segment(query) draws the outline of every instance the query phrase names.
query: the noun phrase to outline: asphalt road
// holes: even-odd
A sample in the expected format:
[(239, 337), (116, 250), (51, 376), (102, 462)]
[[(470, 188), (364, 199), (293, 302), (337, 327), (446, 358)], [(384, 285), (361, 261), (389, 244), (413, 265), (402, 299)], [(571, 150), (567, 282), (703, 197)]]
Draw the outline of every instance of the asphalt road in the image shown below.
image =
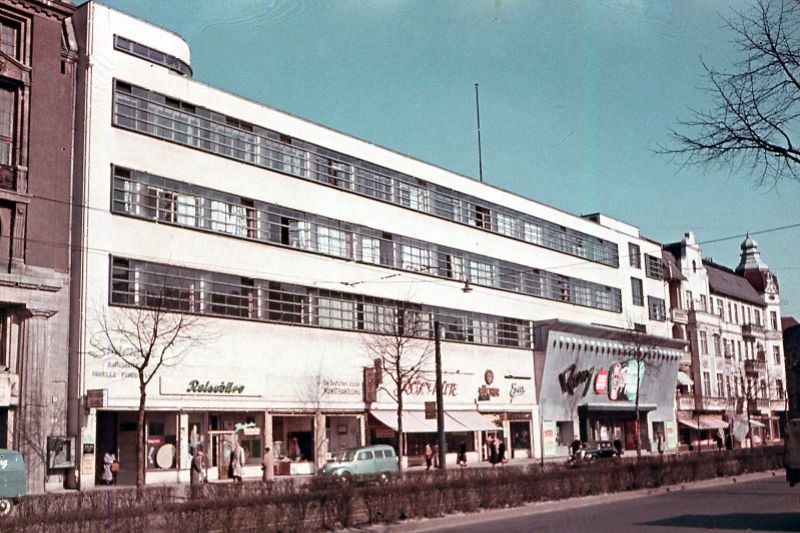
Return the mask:
[(761, 531), (800, 532), (800, 486), (790, 488), (783, 477), (777, 476), (760, 480), (673, 492), (582, 507), (496, 520), (476, 518), (474, 523), (436, 529), (437, 532), (467, 533), (594, 532), (637, 532), (660, 533), (674, 532), (685, 533), (705, 531), (721, 532)]

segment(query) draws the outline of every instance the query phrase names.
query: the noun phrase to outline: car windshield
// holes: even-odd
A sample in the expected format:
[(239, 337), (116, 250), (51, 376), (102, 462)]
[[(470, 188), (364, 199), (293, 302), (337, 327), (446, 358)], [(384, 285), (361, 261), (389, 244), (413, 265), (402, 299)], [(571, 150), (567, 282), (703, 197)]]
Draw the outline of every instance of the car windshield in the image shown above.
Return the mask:
[(349, 449), (338, 452), (335, 453), (333, 457), (333, 461), (338, 462), (350, 462), (354, 460), (357, 449), (353, 448), (354, 449)]

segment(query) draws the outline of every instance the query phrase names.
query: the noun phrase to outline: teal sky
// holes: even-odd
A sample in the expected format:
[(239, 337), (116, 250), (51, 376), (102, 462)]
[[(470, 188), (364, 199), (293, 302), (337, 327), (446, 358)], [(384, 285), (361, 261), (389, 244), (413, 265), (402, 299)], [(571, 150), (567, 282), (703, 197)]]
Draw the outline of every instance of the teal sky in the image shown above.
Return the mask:
[[(195, 79), (469, 176), (477, 176), (474, 83), (480, 83), (484, 178), (488, 183), (577, 214), (600, 211), (640, 227), (645, 236), (663, 242), (677, 242), (689, 228), (703, 241), (800, 222), (798, 182), (785, 182), (772, 189), (756, 188), (751, 175), (713, 168), (683, 167), (653, 151), (669, 141), (668, 131), (689, 107), (702, 108), (708, 103), (701, 60), (721, 70), (738, 58), (721, 16), (747, 3), (731, 0), (548, 0), (439, 1), (183, 0), (103, 0), (105, 4), (174, 31), (190, 43)], [(800, 314), (800, 229), (757, 235), (764, 261), (777, 273), (781, 284), (784, 314)], [(737, 264), (741, 238), (704, 246), (704, 255), (733, 268)]]

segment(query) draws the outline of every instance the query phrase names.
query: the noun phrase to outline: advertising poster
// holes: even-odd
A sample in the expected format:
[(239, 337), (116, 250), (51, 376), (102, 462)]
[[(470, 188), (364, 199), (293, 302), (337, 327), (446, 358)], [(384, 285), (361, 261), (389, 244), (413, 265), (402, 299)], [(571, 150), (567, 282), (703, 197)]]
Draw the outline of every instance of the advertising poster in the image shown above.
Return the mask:
[(676, 423), (673, 421), (665, 421), (665, 429), (666, 447), (670, 449), (677, 448), (677, 432)]
[(545, 457), (550, 456), (554, 456), (556, 453), (556, 443), (557, 427), (555, 421), (542, 421), (543, 445)]

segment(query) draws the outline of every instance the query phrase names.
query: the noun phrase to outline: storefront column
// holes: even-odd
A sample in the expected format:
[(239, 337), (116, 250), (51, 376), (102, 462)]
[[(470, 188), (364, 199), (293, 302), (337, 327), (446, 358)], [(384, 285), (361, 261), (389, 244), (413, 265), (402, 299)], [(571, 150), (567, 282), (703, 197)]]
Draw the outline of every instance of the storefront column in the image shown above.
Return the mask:
[(265, 411), (263, 417), (264, 415), (263, 440), (263, 447), (270, 447), (271, 450), (270, 453), (274, 453), (273, 434), (273, 419), (271, 414), (267, 411)]
[(22, 324), (20, 346), (24, 347), (19, 363), (19, 371), (21, 384), (19, 417), (16, 429), (16, 443), (24, 458), (27, 470), (27, 493), (40, 493), (44, 491), (44, 480), (46, 472), (45, 458), (38, 454), (36, 450), (46, 450), (46, 438), (50, 431), (49, 416), (44, 390), (45, 385), (48, 349), (48, 319), (56, 312), (27, 309), (27, 315)]
[(189, 416), (185, 413), (179, 413), (177, 416), (177, 423), (178, 433), (177, 437), (178, 443), (178, 450), (176, 462), (177, 462), (176, 466), (179, 472), (179, 479), (183, 481), (182, 471), (188, 471), (191, 464), (191, 456), (189, 452)]
[(326, 416), (318, 411), (314, 416), (314, 456), (316, 468), (320, 468), (325, 464), (328, 445), (326, 434)]
[(367, 436), (366, 419), (366, 415), (358, 415), (359, 437), (359, 446), (367, 446)]

